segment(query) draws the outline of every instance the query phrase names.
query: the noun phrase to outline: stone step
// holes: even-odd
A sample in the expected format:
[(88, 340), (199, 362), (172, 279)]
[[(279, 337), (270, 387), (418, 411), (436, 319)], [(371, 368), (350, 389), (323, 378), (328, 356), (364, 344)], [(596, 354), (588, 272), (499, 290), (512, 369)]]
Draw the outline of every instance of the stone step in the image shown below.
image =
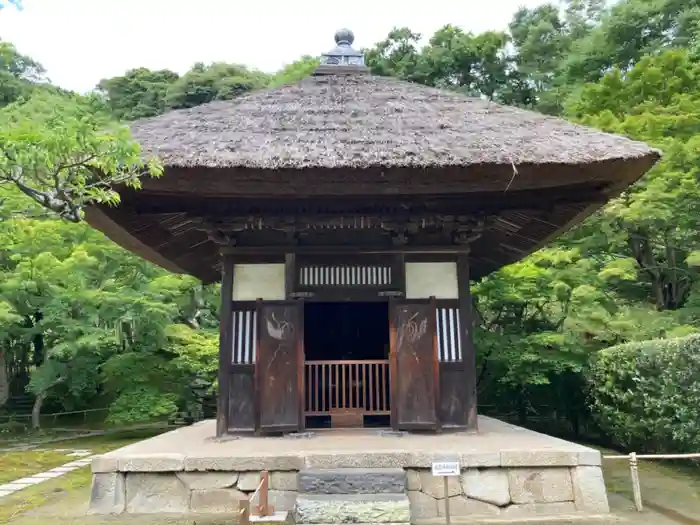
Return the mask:
[(303, 470), (298, 473), (298, 490), (300, 494), (404, 494), (406, 490), (406, 472), (400, 468), (377, 468), (371, 469), (349, 468), (340, 468), (338, 469), (325, 469)]
[(335, 523), (382, 524), (410, 523), (410, 504), (407, 496), (398, 494), (358, 494), (342, 495), (336, 494), (308, 495), (300, 494), (296, 502), (294, 515), (296, 524), (306, 524), (311, 525)]

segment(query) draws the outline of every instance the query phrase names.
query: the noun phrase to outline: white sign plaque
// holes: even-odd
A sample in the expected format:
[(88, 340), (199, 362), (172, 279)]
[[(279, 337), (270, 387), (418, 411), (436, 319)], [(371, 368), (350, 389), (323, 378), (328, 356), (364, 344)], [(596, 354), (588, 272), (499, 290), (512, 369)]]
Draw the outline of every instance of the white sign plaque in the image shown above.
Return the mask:
[(436, 461), (432, 462), (432, 475), (435, 476), (445, 477), (450, 476), (459, 476), (461, 472), (460, 462), (455, 460), (444, 460), (442, 461)]

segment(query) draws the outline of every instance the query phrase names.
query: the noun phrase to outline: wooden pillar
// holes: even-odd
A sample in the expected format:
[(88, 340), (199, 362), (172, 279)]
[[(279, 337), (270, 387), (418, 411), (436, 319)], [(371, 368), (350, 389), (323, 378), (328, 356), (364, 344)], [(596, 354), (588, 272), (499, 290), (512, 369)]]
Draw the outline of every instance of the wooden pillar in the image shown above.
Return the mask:
[(286, 253), (285, 256), (285, 297), (287, 300), (292, 299), (295, 290), (296, 278), (296, 257), (294, 253)]
[(392, 284), (396, 291), (400, 292), (397, 296), (405, 298), (406, 290), (406, 258), (404, 253), (400, 253), (393, 256), (394, 267), (392, 273)]
[(222, 255), (222, 272), (220, 318), (219, 363), (219, 372), (218, 376), (219, 382), (217, 406), (217, 438), (224, 435), (228, 432), (230, 377), (231, 354), (233, 341), (233, 290), (234, 268), (233, 255)]
[(474, 319), (470, 286), (469, 258), (467, 254), (459, 254), (457, 261), (457, 272), (459, 295), (459, 315), (461, 331), (461, 349), (464, 368), (464, 379), (466, 387), (466, 394), (464, 402), (464, 408), (466, 412), (466, 429), (474, 431), (478, 430), (477, 407), (477, 393), (476, 354), (473, 336), (473, 329)]

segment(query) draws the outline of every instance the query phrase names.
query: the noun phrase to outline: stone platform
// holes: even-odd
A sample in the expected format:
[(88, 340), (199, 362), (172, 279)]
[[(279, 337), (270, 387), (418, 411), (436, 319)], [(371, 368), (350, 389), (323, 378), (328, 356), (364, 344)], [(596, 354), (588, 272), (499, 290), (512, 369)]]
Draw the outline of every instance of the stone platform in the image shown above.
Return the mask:
[[(92, 464), (93, 478), (90, 511), (96, 514), (231, 514), (233, 519), (238, 500), (248, 497), (257, 487), (261, 470), (270, 471), (270, 503), (278, 510), (292, 511), (298, 520), (307, 522), (312, 513), (317, 524), (326, 504), (332, 517), (341, 508), (347, 513), (356, 499), (362, 502), (348, 522), (363, 523), (361, 508), (372, 507), (372, 523), (444, 521), (446, 495), (449, 499), (450, 514), (456, 522), (495, 523), (555, 523), (598, 523), (607, 521), (609, 510), (601, 469), (601, 457), (598, 451), (481, 416), (478, 433), (408, 434), (369, 429), (320, 430), (287, 437), (249, 437), (214, 439), (215, 421), (206, 421), (157, 436), (95, 458)], [(449, 478), (447, 496), (444, 491), (443, 479), (431, 476), (431, 462), (459, 456), (462, 470), (460, 477)], [(410, 519), (401, 503), (406, 496), (410, 511)], [(377, 494), (375, 503), (370, 502), (372, 494)]]

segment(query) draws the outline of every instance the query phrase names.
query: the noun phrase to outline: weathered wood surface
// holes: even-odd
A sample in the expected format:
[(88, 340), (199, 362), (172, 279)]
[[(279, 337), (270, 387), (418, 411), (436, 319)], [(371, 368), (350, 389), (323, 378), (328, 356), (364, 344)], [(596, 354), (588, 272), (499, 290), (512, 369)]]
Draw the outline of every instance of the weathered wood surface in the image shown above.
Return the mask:
[(462, 377), (465, 385), (464, 406), (467, 429), (476, 431), (478, 427), (477, 408), (477, 384), (476, 361), (476, 351), (473, 338), (474, 315), (470, 287), (470, 261), (467, 255), (463, 254), (458, 257), (457, 270), (459, 297), (459, 307), (462, 353), (462, 358), (464, 366), (464, 373)]
[(229, 317), (232, 327), (232, 334), (229, 340), (221, 370), (225, 372), (227, 380), (227, 429), (228, 433), (247, 432), (252, 432), (256, 430), (256, 414), (255, 410), (256, 400), (255, 377), (256, 318), (255, 313), (256, 303), (252, 302), (230, 301)]
[(617, 160), (609, 163), (609, 170), (601, 170), (597, 164), (582, 165), (550, 164), (546, 165), (522, 164), (518, 166), (518, 176), (513, 180), (512, 164), (482, 166), (422, 169), (418, 173), (412, 168), (374, 168), (358, 170), (341, 169), (263, 170), (238, 168), (234, 169), (168, 168), (166, 177), (156, 179), (146, 178), (143, 182), (143, 192), (193, 196), (232, 197), (236, 195), (248, 197), (356, 197), (429, 195), (459, 193), (502, 193), (505, 186), (510, 183), (509, 192), (535, 191), (562, 191), (562, 181), (566, 181), (566, 186), (587, 185), (615, 185), (622, 178), (639, 176), (638, 161)]
[(394, 395), (392, 399), (394, 415), (394, 425), (399, 429), (438, 429), (440, 425), (438, 414), (438, 379), (436, 333), (436, 316), (435, 303), (431, 302), (393, 302), (392, 336), (395, 372), (392, 376)]
[(229, 424), (229, 378), (228, 365), (230, 361), (230, 351), (232, 347), (233, 337), (232, 299), (234, 264), (233, 257), (225, 254), (222, 258), (222, 280), (220, 314), (219, 355), (219, 389), (217, 399), (217, 437), (226, 434)]
[(255, 391), (255, 372), (254, 365), (250, 364), (241, 365), (241, 364), (228, 366), (229, 374), (229, 385), (228, 390), (229, 394), (228, 405), (228, 429), (228, 433), (249, 432), (256, 431)]
[(440, 393), (440, 397), (439, 416), (441, 423), (444, 427), (465, 427), (467, 424), (467, 411), (465, 403), (467, 398), (467, 385), (464, 379), (464, 363), (460, 362), (439, 363)]
[(288, 432), (300, 430), (303, 426), (301, 404), (303, 373), (302, 345), (303, 341), (303, 321), (301, 303), (287, 302), (278, 302), (272, 303), (260, 302), (258, 309), (258, 336), (256, 374), (259, 416), (259, 429), (264, 432)]
[[(473, 278), (479, 278), (504, 265), (523, 257), (566, 225), (578, 219), (592, 203), (604, 202), (600, 181), (581, 185), (575, 184), (553, 188), (510, 191), (505, 199), (502, 192), (467, 194), (447, 191), (439, 195), (344, 196), (335, 199), (326, 195), (311, 199), (289, 199), (270, 195), (256, 199), (235, 199), (166, 193), (126, 192), (119, 208), (95, 208), (88, 219), (103, 229), (111, 224), (110, 236), (125, 246), (174, 271), (185, 271), (199, 277), (208, 283), (220, 280), (218, 242), (235, 243), (236, 256), (260, 254), (273, 247), (277, 254), (298, 253), (304, 250), (349, 251), (393, 250), (420, 252), (443, 250), (454, 252), (464, 248), (451, 233), (453, 228), (438, 230), (419, 228), (415, 231), (415, 219), (430, 215), (444, 217), (491, 217), (482, 237), (472, 245), (471, 272)], [(350, 217), (361, 221), (368, 215), (389, 217), (394, 224), (389, 232), (383, 228), (361, 229), (297, 229), (284, 222), (280, 230), (256, 227), (245, 231), (223, 230), (212, 238), (213, 230), (205, 231), (202, 222), (220, 224), (238, 222), (241, 217), (257, 217), (267, 223), (275, 218), (286, 217), (298, 221), (326, 222), (329, 217), (343, 221)], [(407, 243), (398, 245), (393, 243), (407, 233)]]

